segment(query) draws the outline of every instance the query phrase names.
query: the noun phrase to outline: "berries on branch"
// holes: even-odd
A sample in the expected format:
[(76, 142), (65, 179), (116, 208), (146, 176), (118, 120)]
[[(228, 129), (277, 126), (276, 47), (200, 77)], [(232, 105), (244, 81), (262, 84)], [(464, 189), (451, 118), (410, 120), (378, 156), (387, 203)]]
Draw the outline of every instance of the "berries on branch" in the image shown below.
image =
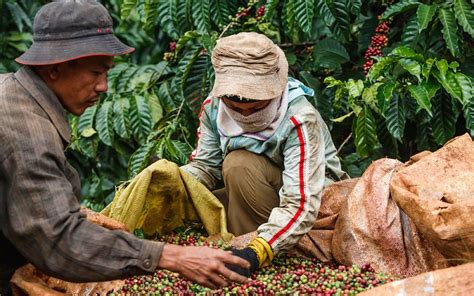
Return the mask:
[(374, 57), (383, 56), (381, 49), (388, 45), (388, 34), (390, 30), (389, 23), (388, 21), (382, 21), (375, 29), (376, 35), (372, 36), (370, 45), (364, 54), (365, 62), (363, 66), (364, 74), (365, 72), (366, 76), (370, 69), (376, 61)]

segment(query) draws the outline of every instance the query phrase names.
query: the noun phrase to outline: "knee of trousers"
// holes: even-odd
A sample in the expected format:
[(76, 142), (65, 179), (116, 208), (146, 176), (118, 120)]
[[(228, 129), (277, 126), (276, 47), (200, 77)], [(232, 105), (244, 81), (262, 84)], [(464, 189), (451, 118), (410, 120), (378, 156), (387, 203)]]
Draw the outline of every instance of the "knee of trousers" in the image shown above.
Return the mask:
[(222, 172), (224, 181), (226, 187), (232, 187), (236, 185), (245, 185), (257, 178), (260, 179), (258, 176), (263, 175), (262, 168), (259, 164), (264, 156), (259, 155), (249, 152), (245, 150), (236, 150), (228, 154), (225, 158), (223, 164)]

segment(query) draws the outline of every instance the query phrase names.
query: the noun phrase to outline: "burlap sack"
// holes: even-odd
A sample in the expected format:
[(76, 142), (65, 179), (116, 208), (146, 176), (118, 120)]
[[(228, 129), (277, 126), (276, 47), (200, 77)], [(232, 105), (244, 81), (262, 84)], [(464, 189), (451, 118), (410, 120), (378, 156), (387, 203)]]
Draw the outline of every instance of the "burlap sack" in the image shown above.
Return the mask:
[(316, 258), (323, 262), (333, 261), (332, 250), (332, 242), (335, 226), (341, 209), (356, 184), (359, 179), (348, 179), (331, 184), (324, 189), (321, 195), (321, 203), (317, 218), (312, 229), (300, 239), (294, 251), (299, 255)]
[(111, 292), (119, 290), (124, 284), (123, 280), (101, 282), (79, 283), (74, 283), (68, 282), (52, 277), (46, 275), (37, 270), (33, 265), (27, 264), (17, 270), (11, 280), (12, 292), (14, 296), (21, 296), (25, 295), (36, 296), (62, 296), (66, 295), (89, 296), (106, 295)]
[(390, 187), (392, 197), (426, 238), (433, 242), (439, 252), (445, 256), (451, 263), (473, 261), (474, 257), (474, 144), (469, 135), (466, 134), (453, 140), (437, 151), (427, 156), (422, 158), (412, 165), (401, 168), (393, 176)]
[[(17, 269), (10, 282), (12, 289), (13, 296), (21, 296), (25, 295), (38, 296), (76, 295), (79, 296), (106, 295), (110, 292), (119, 290), (124, 285), (124, 281), (120, 280), (100, 282), (78, 283), (73, 283), (61, 280), (44, 274), (38, 270), (31, 264), (27, 264)], [(127, 227), (123, 224), (101, 214), (97, 213), (85, 208), (80, 209), (87, 215), (87, 220), (93, 223), (112, 230), (121, 230), (128, 231)]]
[(389, 187), (390, 181), (395, 170), (403, 165), (400, 161), (390, 159), (380, 159), (372, 164), (358, 181), (341, 210), (335, 228), (332, 243), (332, 250), (334, 258), (337, 262), (346, 265), (371, 263), (377, 271), (382, 271), (392, 275), (405, 277), (448, 266), (432, 243), (428, 241), (420, 234), (407, 216), (399, 208), (395, 202), (390, 196)]
[(378, 296), (382, 295), (387, 296), (412, 295), (423, 296), (430, 296), (437, 295), (442, 296), (446, 295), (467, 296), (474, 295), (474, 263), (469, 263), (458, 266), (425, 273), (409, 278), (402, 280), (389, 283), (359, 294), (361, 296)]

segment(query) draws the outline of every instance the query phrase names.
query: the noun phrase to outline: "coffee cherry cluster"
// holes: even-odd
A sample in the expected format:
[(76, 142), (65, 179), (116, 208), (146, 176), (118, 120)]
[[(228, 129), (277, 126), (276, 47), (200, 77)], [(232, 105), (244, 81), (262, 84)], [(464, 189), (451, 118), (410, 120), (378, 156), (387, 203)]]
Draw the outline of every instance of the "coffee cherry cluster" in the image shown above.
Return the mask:
[(374, 57), (383, 56), (381, 49), (388, 45), (388, 39), (387, 35), (390, 29), (388, 21), (383, 21), (377, 26), (375, 30), (376, 34), (371, 38), (371, 43), (369, 47), (366, 51), (364, 55), (365, 61), (363, 68), (365, 74), (367, 75), (368, 72), (373, 65), (375, 61)]
[[(236, 284), (217, 290), (212, 290), (186, 280), (177, 274), (166, 270), (161, 270), (151, 275), (134, 277), (126, 279), (125, 284), (120, 290), (109, 295), (192, 295), (273, 295), (280, 294), (325, 295), (353, 295), (394, 280), (383, 273), (376, 273), (370, 264), (366, 264), (361, 267), (355, 266), (348, 267), (329, 263), (322, 263), (315, 259), (307, 259), (283, 254), (276, 257), (271, 265), (260, 269), (253, 275), (248, 283), (240, 285)], [(208, 245), (212, 247), (227, 248), (229, 246), (221, 242), (213, 243), (207, 242), (203, 231), (193, 231), (174, 233), (156, 238), (165, 242), (183, 245)]]
[(263, 5), (259, 7), (256, 11), (255, 15), (257, 19), (259, 19), (264, 16), (265, 12), (265, 6)]
[(168, 47), (170, 52), (174, 52), (176, 49), (176, 45), (178, 44), (174, 41), (173, 41), (169, 43)]

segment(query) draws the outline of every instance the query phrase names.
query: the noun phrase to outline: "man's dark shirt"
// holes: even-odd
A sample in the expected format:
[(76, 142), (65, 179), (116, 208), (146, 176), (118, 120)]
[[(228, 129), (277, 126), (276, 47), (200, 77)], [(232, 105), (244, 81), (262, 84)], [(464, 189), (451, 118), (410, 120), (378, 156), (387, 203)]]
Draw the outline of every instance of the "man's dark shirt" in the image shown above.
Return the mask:
[(0, 75), (0, 264), (0, 282), (8, 281), (15, 269), (26, 261), (33, 263), (39, 269), (52, 276), (66, 280), (77, 282), (109, 280), (153, 272), (157, 267), (164, 244), (139, 239), (124, 231), (106, 229), (88, 222), (84, 214), (80, 212), (79, 196), (80, 192), (80, 181), (77, 173), (67, 161), (63, 151), (70, 141), (70, 131), (65, 112), (59, 100), (38, 75), (30, 67), (24, 67), (16, 73)]

